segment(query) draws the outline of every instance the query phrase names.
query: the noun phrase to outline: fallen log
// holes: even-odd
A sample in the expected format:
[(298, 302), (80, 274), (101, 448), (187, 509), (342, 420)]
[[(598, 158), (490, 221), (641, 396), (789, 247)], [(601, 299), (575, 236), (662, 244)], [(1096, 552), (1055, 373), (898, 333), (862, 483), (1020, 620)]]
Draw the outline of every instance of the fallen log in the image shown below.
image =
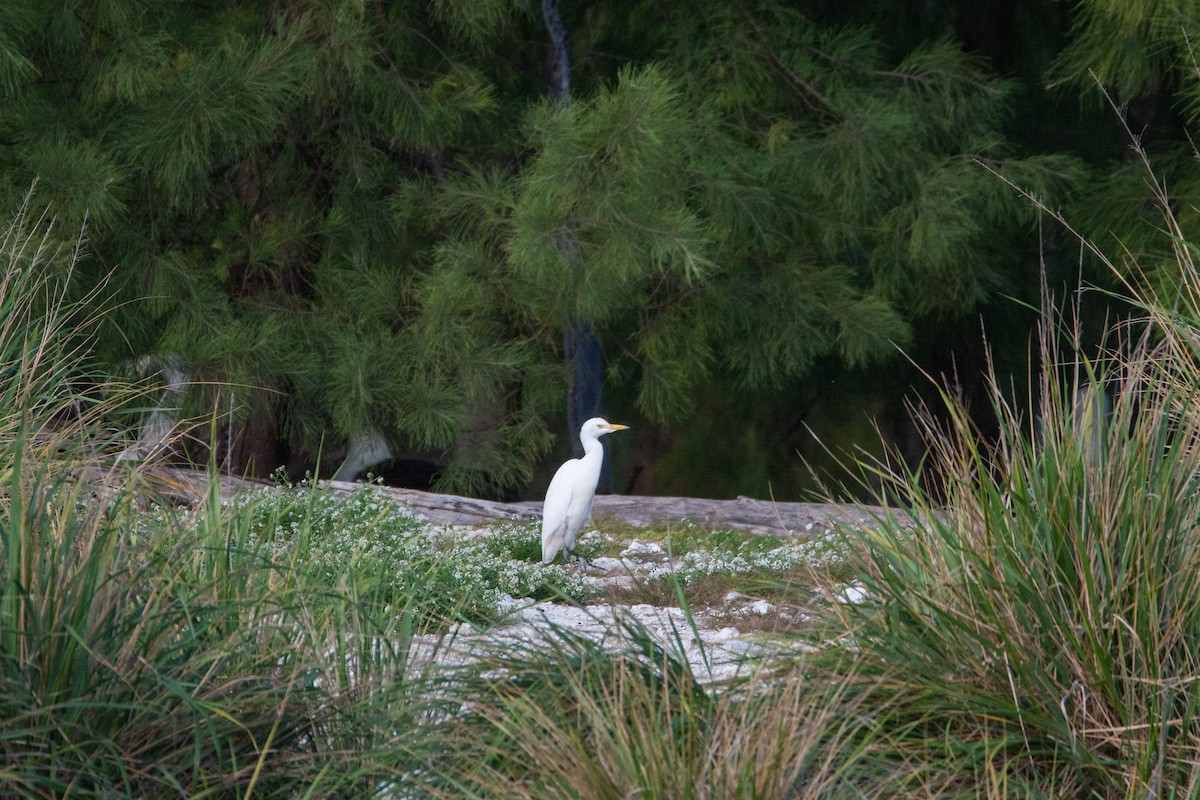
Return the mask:
[[(880, 507), (825, 503), (780, 502), (740, 497), (735, 500), (718, 500), (699, 498), (620, 495), (598, 495), (593, 504), (593, 519), (611, 518), (636, 527), (655, 525), (691, 525), (710, 530), (737, 530), (749, 533), (781, 535), (801, 535), (815, 531), (821, 532), (836, 525), (869, 525), (889, 512)], [(480, 526), (504, 519), (527, 519), (541, 517), (541, 501), (502, 502), (390, 487), (379, 487), (401, 504), (409, 506), (435, 524)], [(342, 491), (351, 491), (362, 485), (328, 481), (321, 484)]]
[[(874, 506), (828, 503), (781, 502), (741, 497), (732, 501), (698, 498), (619, 495), (598, 495), (595, 500), (592, 517), (599, 519), (609, 518), (637, 527), (655, 525), (678, 526), (689, 525), (711, 530), (736, 530), (751, 533), (789, 536), (823, 531), (837, 525), (869, 525), (889, 513), (903, 516), (903, 512), (890, 511)], [(399, 505), (406, 506), (436, 525), (483, 526), (502, 520), (522, 520), (540, 517), (542, 503), (538, 501), (503, 502), (385, 486), (371, 486), (372, 490), (385, 494)], [(182, 505), (195, 505), (203, 499), (209, 487), (209, 475), (201, 471), (158, 466), (146, 471), (147, 482), (158, 494)], [(223, 501), (238, 494), (272, 485), (268, 482), (219, 475), (218, 492)], [(317, 485), (338, 492), (349, 493), (363, 488), (367, 484), (322, 479)]]

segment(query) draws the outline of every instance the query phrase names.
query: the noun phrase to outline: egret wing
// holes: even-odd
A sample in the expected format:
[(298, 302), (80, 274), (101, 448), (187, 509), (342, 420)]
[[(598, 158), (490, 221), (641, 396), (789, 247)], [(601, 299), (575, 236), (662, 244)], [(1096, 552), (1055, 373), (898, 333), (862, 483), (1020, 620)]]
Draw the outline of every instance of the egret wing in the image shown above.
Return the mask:
[(555, 474), (548, 488), (543, 506), (542, 521), (542, 547), (543, 563), (550, 563), (567, 543), (571, 513), (572, 502), (575, 494), (575, 482), (572, 477), (575, 472), (572, 468), (578, 465), (578, 460), (569, 460), (562, 465)]

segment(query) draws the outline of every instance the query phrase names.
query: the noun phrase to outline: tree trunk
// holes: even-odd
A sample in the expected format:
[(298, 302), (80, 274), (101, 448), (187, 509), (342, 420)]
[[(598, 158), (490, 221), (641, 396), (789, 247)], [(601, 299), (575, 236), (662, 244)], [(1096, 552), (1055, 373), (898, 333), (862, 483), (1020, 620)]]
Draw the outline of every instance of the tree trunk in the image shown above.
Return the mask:
[[(578, 437), (583, 422), (600, 413), (602, 401), (603, 357), (599, 343), (590, 324), (586, 320), (572, 319), (564, 324), (564, 358), (568, 366), (571, 384), (568, 394), (567, 433), (574, 455), (579, 458), (583, 453)], [(567, 33), (561, 17), (558, 0), (542, 0), (542, 13), (550, 44), (547, 74), (547, 94), (552, 103), (565, 106), (570, 103), (569, 47)], [(573, 269), (583, 269), (574, 230), (568, 221), (562, 233), (562, 255), (569, 260)], [(604, 459), (597, 491), (604, 493), (611, 490), (611, 466), (609, 460)]]

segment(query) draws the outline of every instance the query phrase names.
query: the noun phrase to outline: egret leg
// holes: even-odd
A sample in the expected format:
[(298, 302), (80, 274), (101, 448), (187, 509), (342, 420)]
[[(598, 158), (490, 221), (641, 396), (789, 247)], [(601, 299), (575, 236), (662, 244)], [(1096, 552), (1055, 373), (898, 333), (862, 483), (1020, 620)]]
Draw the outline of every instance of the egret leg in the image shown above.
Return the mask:
[(580, 563), (589, 568), (596, 568), (591, 562), (581, 555), (577, 553), (573, 550), (565, 550), (564, 552), (575, 558)]

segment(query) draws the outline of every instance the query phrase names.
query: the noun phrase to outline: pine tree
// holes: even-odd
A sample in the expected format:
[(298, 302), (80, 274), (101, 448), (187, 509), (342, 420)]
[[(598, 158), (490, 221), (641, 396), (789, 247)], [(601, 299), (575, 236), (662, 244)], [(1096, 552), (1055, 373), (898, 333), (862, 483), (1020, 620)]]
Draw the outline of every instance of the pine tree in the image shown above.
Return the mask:
[(298, 464), (376, 431), (398, 452), (422, 453), (445, 462), (441, 486), (470, 493), (526, 486), (565, 409), (564, 327), (588, 325), (606, 354), (606, 381), (655, 424), (677, 424), (719, 389), (733, 398), (791, 391), (819, 365), (863, 365), (889, 358), (932, 320), (959, 316), (1025, 279), (1010, 243), (1029, 232), (1030, 211), (996, 173), (1053, 199), (1080, 175), (1076, 160), (1062, 156), (1020, 157), (1004, 137), (1014, 88), (945, 37), (893, 57), (879, 35), (866, 29), (822, 26), (781, 2), (600, 2), (563, 7), (564, 25), (573, 32), (571, 105), (545, 98), (541, 9), (491, 0), (364, 4), (347, 0), (170, 4), (123, 0), (94, 4), (26, 1), (0, 8), (0, 89), (9, 111), (0, 121), (0, 193), (11, 207), (33, 182), (69, 234), (87, 221), (92, 277), (112, 272), (120, 297), (100, 349), (115, 370), (148, 354), (179, 359), (194, 382), (188, 411), (228, 413), (240, 468), (273, 469), (288, 448)]
[(477, 139), (495, 106), (490, 83), (460, 55), (480, 45), (486, 29), (504, 26), (497, 4), (441, 3), (427, 9), (342, 3), (225, 3), (199, 7), (126, 1), (99, 5), (35, 3), (5, 10), (21, 23), (4, 27), (23, 41), (2, 43), (10, 53), (7, 85), (18, 113), (6, 118), (5, 193), (15, 199), (33, 180), (67, 232), (88, 221), (92, 270), (115, 272), (120, 312), (113, 316), (106, 350), (114, 369), (141, 354), (180, 355), (197, 387), (190, 410), (233, 410), (240, 431), (259, 431), (259, 470), (273, 469), (278, 439), (310, 452), (373, 425), (420, 446), (445, 449), (460, 442), (474, 392), (445, 403), (444, 386), (422, 377), (441, 371), (426, 363), (404, 330), (414, 311), (414, 289), (431, 247), (428, 208), (444, 171), (445, 153)]
[(1090, 190), (1065, 210), (1075, 227), (1102, 247), (1125, 255), (1120, 261), (1168, 282), (1176, 270), (1169, 240), (1162, 236), (1161, 218), (1146, 178), (1145, 166), (1134, 149), (1146, 152), (1157, 176), (1175, 202), (1174, 213), (1188, 236), (1200, 235), (1200, 214), (1195, 213), (1200, 192), (1200, 175), (1195, 168), (1195, 128), (1200, 119), (1200, 74), (1197, 70), (1196, 42), (1200, 39), (1200, 6), (1192, 0), (1166, 0), (1162, 2), (1086, 0), (1077, 4), (1068, 44), (1058, 54), (1047, 78), (1057, 91), (1076, 95), (1085, 108), (1097, 109), (1105, 128), (1117, 134), (1106, 137), (1109, 147), (1106, 158), (1096, 163)]

